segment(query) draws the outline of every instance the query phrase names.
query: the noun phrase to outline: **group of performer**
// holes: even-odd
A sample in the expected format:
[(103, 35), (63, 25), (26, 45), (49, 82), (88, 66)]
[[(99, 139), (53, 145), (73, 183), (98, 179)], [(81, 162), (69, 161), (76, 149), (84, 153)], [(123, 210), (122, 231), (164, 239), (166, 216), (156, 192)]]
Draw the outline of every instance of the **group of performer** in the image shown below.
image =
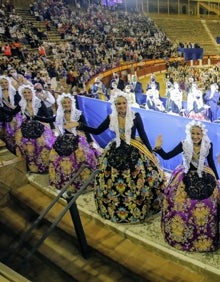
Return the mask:
[[(78, 108), (76, 99), (71, 93), (62, 93), (56, 99), (56, 106), (52, 115), (45, 103), (49, 96), (40, 99), (36, 87), (28, 83), (20, 85), (17, 89), (13, 86), (10, 78), (6, 76), (0, 76), (0, 114), (1, 138), (5, 143), (8, 149), (16, 155), (25, 158), (29, 173), (48, 173), (50, 186), (59, 190), (71, 179), (73, 174), (85, 163), (89, 168), (70, 188), (72, 192), (78, 190), (90, 172), (99, 168), (101, 172), (96, 176), (93, 192), (98, 214), (105, 219), (117, 223), (143, 223), (150, 215), (162, 212), (161, 220), (164, 237), (167, 243), (179, 249), (190, 251), (212, 251), (217, 249), (219, 233), (218, 229), (219, 219), (218, 215), (219, 193), (219, 178), (212, 155), (213, 147), (204, 124), (199, 121), (193, 120), (186, 126), (186, 139), (182, 141), (170, 152), (165, 152), (162, 148), (162, 136), (158, 135), (155, 147), (150, 144), (141, 116), (132, 107), (131, 97), (122, 90), (115, 88), (114, 94), (110, 98), (112, 112), (106, 116), (102, 122), (96, 129), (87, 125), (83, 114)], [(170, 180), (168, 182), (156, 154), (167, 160), (181, 153), (183, 154), (183, 162), (172, 173)], [(91, 135), (98, 135), (108, 129), (114, 132), (114, 137), (104, 149), (100, 148)], [(198, 179), (199, 186), (195, 184)]]

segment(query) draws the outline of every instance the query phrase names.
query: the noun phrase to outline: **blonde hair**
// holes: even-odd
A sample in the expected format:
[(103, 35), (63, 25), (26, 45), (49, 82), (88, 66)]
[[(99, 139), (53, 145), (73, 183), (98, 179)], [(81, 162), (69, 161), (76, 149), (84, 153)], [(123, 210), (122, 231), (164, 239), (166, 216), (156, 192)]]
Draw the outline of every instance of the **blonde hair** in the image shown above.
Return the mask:
[[(192, 163), (196, 168), (197, 166), (197, 172), (200, 177), (202, 176), (202, 172), (205, 164), (205, 160), (209, 153), (209, 150), (211, 146), (211, 142), (207, 134), (207, 130), (205, 126), (202, 122), (194, 120), (193, 120), (186, 125), (186, 131), (185, 129), (186, 134), (186, 138), (183, 142), (183, 164), (185, 169), (185, 173), (187, 173), (190, 167), (190, 163)], [(193, 142), (191, 136), (191, 132), (193, 127), (198, 127), (201, 129), (202, 133), (202, 138), (200, 152), (198, 163), (192, 162), (193, 150)]]
[(112, 104), (111, 106), (112, 112), (110, 116), (110, 127), (109, 125), (110, 130), (114, 131), (116, 135), (116, 147), (119, 147), (121, 143), (118, 118), (118, 113), (116, 107), (116, 102), (119, 97), (123, 97), (126, 99), (127, 103), (127, 109), (125, 119), (125, 132), (124, 130), (125, 139), (126, 143), (130, 145), (131, 133), (131, 129), (134, 123), (133, 121), (135, 117), (135, 116), (131, 109), (131, 103), (130, 96), (126, 93), (118, 89), (117, 91), (110, 100), (110, 101)]
[[(60, 131), (63, 135), (64, 131), (63, 127), (64, 121), (64, 114), (63, 101), (68, 98), (69, 99), (71, 100), (71, 111), (70, 120), (73, 121), (78, 121), (82, 113), (80, 110), (76, 109), (76, 102), (74, 96), (73, 96), (69, 93), (62, 93), (57, 99), (57, 106), (58, 104), (56, 119), (56, 123), (59, 128)], [(75, 135), (76, 135), (76, 129), (74, 128), (70, 131)]]

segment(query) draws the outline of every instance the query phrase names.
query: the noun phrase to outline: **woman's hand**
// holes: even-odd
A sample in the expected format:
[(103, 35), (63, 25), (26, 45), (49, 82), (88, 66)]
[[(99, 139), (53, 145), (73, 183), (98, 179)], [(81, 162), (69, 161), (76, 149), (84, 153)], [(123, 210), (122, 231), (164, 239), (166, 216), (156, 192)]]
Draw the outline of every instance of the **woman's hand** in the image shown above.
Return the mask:
[(155, 148), (160, 149), (162, 147), (163, 143), (163, 137), (161, 134), (157, 136), (155, 144)]
[(217, 158), (218, 163), (220, 166), (220, 155), (218, 155)]
[(74, 121), (70, 122), (67, 122), (63, 125), (64, 129), (71, 129), (76, 127), (80, 124), (78, 122)]

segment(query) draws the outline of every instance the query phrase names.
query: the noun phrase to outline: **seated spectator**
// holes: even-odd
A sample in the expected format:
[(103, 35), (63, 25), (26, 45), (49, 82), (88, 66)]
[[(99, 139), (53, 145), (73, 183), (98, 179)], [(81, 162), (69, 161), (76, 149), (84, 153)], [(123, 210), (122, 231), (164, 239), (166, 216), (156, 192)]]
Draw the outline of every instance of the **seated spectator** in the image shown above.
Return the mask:
[(171, 107), (171, 91), (173, 88), (173, 84), (170, 80), (166, 80), (166, 87), (165, 91), (166, 103), (166, 111), (169, 112)]
[(142, 98), (143, 94), (143, 90), (142, 83), (138, 81), (137, 75), (135, 74), (136, 75), (131, 75), (131, 80), (130, 84), (131, 88), (131, 93), (132, 91), (135, 95), (135, 99), (138, 104), (141, 105), (143, 104)]
[(43, 45), (42, 43), (38, 48), (39, 53), (40, 57), (46, 57), (46, 50), (44, 46)]
[(99, 99), (105, 101), (109, 99), (108, 92), (107, 94), (107, 89), (106, 87), (99, 77), (97, 77), (96, 76), (95, 81), (91, 88), (91, 92), (94, 98)]
[(133, 93), (132, 89), (132, 85), (131, 84), (127, 84), (125, 87), (124, 91), (129, 97), (131, 104), (132, 107), (136, 107), (138, 108), (141, 106), (136, 102), (136, 98), (135, 93)]
[(148, 109), (158, 111), (165, 112), (165, 108), (162, 102), (159, 98), (159, 92), (157, 88), (156, 90), (156, 84), (152, 84), (150, 90), (149, 88), (146, 92), (146, 103), (145, 108)]
[(148, 90), (152, 88), (153, 87), (159, 91), (160, 89), (160, 85), (158, 81), (156, 81), (155, 75), (151, 75), (150, 81), (149, 82), (146, 87), (146, 90)]
[(173, 88), (170, 89), (170, 100), (169, 107), (167, 109), (168, 113), (180, 115), (184, 112), (182, 105), (183, 98), (183, 94), (180, 88), (178, 83), (176, 82), (174, 82), (174, 84)]
[(124, 80), (122, 80), (119, 76), (119, 74), (115, 73), (113, 73), (113, 77), (110, 82), (110, 89), (112, 89), (112, 84), (113, 82), (117, 84), (117, 88), (121, 90), (122, 91), (123, 91), (125, 87), (125, 83)]
[[(203, 93), (202, 92), (198, 87), (196, 83), (193, 83), (190, 91), (188, 94), (187, 104), (188, 116), (190, 118), (200, 120), (208, 120), (207, 113), (207, 111), (206, 111), (209, 107), (208, 105), (204, 105), (203, 97)], [(189, 102), (189, 106), (188, 104)]]
[(12, 51), (11, 47), (9, 43), (6, 43), (6, 44), (2, 46), (2, 51), (3, 55), (9, 58), (12, 56)]
[(218, 86), (216, 83), (212, 83), (206, 92), (204, 96), (204, 102), (210, 107), (209, 111), (208, 116), (211, 121), (213, 121), (217, 120), (220, 116), (218, 116), (218, 114), (220, 107), (218, 103), (220, 98), (220, 94), (218, 90)]
[(132, 75), (131, 78), (130, 86), (132, 87), (131, 90), (132, 92), (136, 94), (139, 93), (143, 93), (143, 90), (142, 83), (138, 81), (137, 75)]

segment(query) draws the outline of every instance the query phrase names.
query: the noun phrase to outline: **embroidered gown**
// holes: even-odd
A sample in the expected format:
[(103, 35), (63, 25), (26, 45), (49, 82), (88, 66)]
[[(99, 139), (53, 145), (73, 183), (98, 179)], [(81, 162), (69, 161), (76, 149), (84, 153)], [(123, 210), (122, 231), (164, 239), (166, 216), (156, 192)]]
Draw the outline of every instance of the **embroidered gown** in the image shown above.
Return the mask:
[(5, 143), (8, 150), (13, 153), (15, 154), (16, 153), (15, 144), (15, 133), (19, 127), (20, 127), (22, 122), (22, 118), (19, 112), (20, 112), (20, 107), (18, 106), (12, 108), (3, 102), (2, 107), (0, 107), (0, 125), (2, 133), (2, 139)]
[(22, 118), (20, 113), (20, 108), (18, 105), (19, 102), (21, 97), (20, 96), (16, 91), (17, 90), (13, 89), (14, 94), (11, 93), (7, 99), (6, 100), (3, 96), (0, 105), (0, 130), (2, 133), (2, 139), (6, 144), (7, 149), (11, 152), (15, 154), (15, 134), (16, 130), (20, 127), (22, 122)]
[(23, 156), (26, 162), (27, 168), (28, 171), (34, 173), (48, 173), (49, 165), (49, 154), (55, 140), (54, 134), (49, 124), (52, 124), (54, 118), (50, 118), (46, 107), (43, 102), (36, 98), (36, 102), (38, 105), (38, 110), (37, 115), (33, 115), (33, 113), (29, 112), (28, 109), (25, 110), (21, 127), (17, 130), (15, 135), (16, 145), (16, 152), (17, 156)]
[[(79, 169), (83, 164), (88, 165), (88, 168), (84, 169), (77, 179), (68, 187), (68, 190), (73, 191), (80, 189), (84, 182), (88, 178), (92, 171), (97, 168), (99, 152), (97, 149), (93, 148), (92, 144), (93, 140), (89, 134), (85, 134), (81, 132), (77, 132), (74, 135), (71, 131), (65, 130), (63, 134), (58, 136), (56, 140), (50, 153), (49, 160), (49, 183), (51, 187), (60, 190), (70, 181), (73, 176)], [(78, 121), (85, 122), (82, 113)], [(92, 189), (92, 184), (86, 190)]]
[[(123, 138), (124, 132), (121, 128), (121, 144), (117, 148), (115, 140), (111, 141), (105, 148), (99, 161), (99, 168), (101, 171), (96, 178), (95, 183), (95, 201), (98, 213), (103, 218), (119, 223), (139, 223), (144, 221), (147, 216), (160, 211), (161, 190), (164, 188), (165, 180), (164, 176), (158, 165), (158, 163), (152, 151), (148, 138), (145, 132), (140, 114), (136, 112), (134, 120), (134, 124), (131, 131), (132, 140), (130, 145), (126, 144)], [(110, 120), (110, 115), (96, 129), (82, 124), (79, 125), (78, 129), (93, 134), (99, 134), (109, 128)], [(138, 131), (141, 141), (135, 140), (136, 131)]]
[[(212, 142), (207, 159), (207, 163), (204, 167), (203, 172), (215, 177), (214, 189), (210, 196), (208, 196), (203, 199), (193, 199), (188, 196), (186, 186), (183, 181), (183, 178), (185, 174), (183, 165), (178, 166), (172, 173), (170, 180), (164, 192), (164, 196), (162, 210), (161, 226), (165, 241), (170, 245), (178, 249), (186, 251), (197, 251), (201, 252), (214, 251), (218, 245), (218, 223), (219, 225), (218, 212), (219, 188), (215, 178), (219, 179), (213, 159), (212, 154), (213, 149)], [(174, 149), (169, 152), (165, 152), (162, 148), (155, 151), (164, 159), (169, 159), (183, 152), (183, 145), (181, 141)], [(189, 171), (196, 171), (196, 166), (200, 155), (194, 153), (190, 165)], [(199, 187), (194, 187), (195, 191)]]

